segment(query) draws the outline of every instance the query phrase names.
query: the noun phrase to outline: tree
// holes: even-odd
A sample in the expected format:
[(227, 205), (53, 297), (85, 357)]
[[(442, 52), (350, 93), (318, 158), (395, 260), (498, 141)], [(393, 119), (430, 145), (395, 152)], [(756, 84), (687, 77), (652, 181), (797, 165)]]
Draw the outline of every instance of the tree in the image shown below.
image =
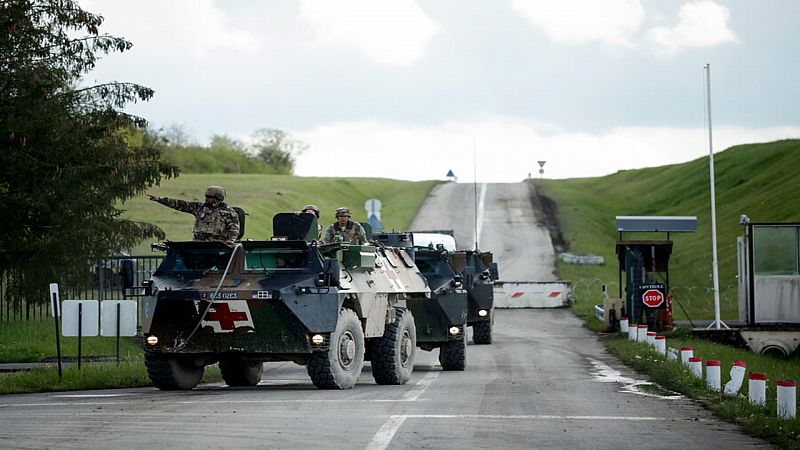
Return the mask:
[(92, 69), (100, 55), (129, 50), (132, 44), (124, 39), (99, 33), (102, 17), (83, 10), (73, 0), (0, 0), (0, 173), (0, 193), (6, 205), (4, 224), (0, 229), (0, 273), (7, 274), (11, 284), (6, 294), (15, 299), (46, 300), (47, 283), (58, 281), (68, 286), (77, 286), (88, 279), (90, 261), (162, 233), (155, 225), (122, 220), (117, 204), (142, 193), (165, 177), (177, 176), (177, 169), (159, 160), (159, 150), (145, 142), (133, 143), (128, 130), (142, 128), (147, 124), (143, 118), (127, 114), (122, 109), (128, 102), (147, 101), (154, 94), (151, 89), (133, 83), (113, 82), (86, 86), (80, 78)]
[(279, 174), (292, 174), (294, 169), (295, 158), (307, 148), (306, 144), (294, 138), (287, 132), (277, 129), (262, 128), (253, 133), (253, 148), (259, 157), (267, 165), (271, 167)]

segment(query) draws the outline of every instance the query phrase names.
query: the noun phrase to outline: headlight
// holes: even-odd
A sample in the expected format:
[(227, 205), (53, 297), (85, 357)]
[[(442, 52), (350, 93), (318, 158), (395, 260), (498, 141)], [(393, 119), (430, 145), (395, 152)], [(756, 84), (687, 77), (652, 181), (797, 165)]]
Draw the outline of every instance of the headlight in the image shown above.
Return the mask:
[(146, 338), (146, 341), (147, 345), (151, 346), (155, 346), (158, 342), (158, 340), (157, 336), (151, 335)]
[(460, 328), (456, 326), (454, 326), (449, 328), (449, 333), (454, 336), (459, 334), (460, 332)]
[(488, 311), (484, 309), (478, 311), (478, 315), (481, 317), (486, 317), (488, 315)]
[(311, 337), (311, 342), (315, 345), (319, 345), (323, 343), (324, 341), (324, 336), (323, 336), (319, 334), (316, 334)]

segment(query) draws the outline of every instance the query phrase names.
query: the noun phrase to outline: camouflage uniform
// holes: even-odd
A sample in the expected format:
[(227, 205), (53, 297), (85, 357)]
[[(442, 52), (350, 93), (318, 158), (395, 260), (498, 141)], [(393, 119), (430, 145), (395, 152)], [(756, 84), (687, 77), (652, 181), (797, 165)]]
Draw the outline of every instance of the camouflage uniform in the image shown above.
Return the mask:
[(220, 202), (217, 206), (213, 208), (203, 202), (195, 201), (187, 201), (162, 197), (157, 201), (161, 204), (177, 210), (191, 214), (196, 217), (193, 230), (193, 240), (198, 241), (234, 241), (238, 239), (240, 229), (239, 222), (239, 217), (237, 213), (234, 209), (228, 207), (226, 203)]
[(337, 222), (328, 227), (324, 234), (323, 241), (325, 243), (329, 243), (334, 242), (334, 236), (341, 236), (343, 243), (355, 244), (362, 245), (367, 243), (366, 233), (363, 227), (360, 223), (349, 220), (343, 229)]

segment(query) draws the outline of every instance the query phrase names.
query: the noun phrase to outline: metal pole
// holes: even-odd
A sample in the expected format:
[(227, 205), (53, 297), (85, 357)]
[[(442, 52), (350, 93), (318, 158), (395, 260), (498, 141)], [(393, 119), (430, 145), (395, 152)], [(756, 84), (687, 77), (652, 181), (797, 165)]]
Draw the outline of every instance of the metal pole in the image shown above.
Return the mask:
[(78, 303), (78, 329), (77, 362), (77, 366), (80, 371), (81, 366), (82, 334), (82, 303)]
[(473, 148), (474, 182), (474, 206), (475, 220), (474, 224), (475, 226), (474, 230), (475, 236), (475, 251), (478, 251), (479, 246), (478, 245), (479, 236), (478, 235), (478, 205), (477, 182), (477, 149), (475, 139), (473, 142)]
[(120, 305), (118, 301), (116, 304), (116, 361), (118, 366), (120, 363)]
[(706, 72), (706, 86), (707, 108), (709, 155), (710, 185), (711, 209), (712, 243), (712, 270), (715, 320), (711, 325), (719, 330), (723, 324), (720, 315), (719, 281), (718, 276), (717, 242), (716, 219), (715, 196), (715, 174), (714, 165), (711, 108), (710, 63), (705, 66)]
[(60, 339), (59, 320), (59, 316), (60, 308), (58, 302), (59, 301), (56, 293), (54, 292), (52, 295), (52, 303), (53, 313), (55, 325), (55, 329), (57, 352), (57, 360), (59, 383), (62, 379), (62, 363), (61, 350)]

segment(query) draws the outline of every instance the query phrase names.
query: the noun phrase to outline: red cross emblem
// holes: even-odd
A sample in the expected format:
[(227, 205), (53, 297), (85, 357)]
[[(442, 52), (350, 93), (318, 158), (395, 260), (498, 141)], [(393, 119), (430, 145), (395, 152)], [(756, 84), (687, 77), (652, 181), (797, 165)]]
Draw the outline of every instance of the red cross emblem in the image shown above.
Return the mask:
[(209, 311), (206, 317), (205, 321), (214, 321), (219, 322), (221, 330), (235, 330), (235, 321), (249, 321), (248, 315), (246, 312), (236, 311), (232, 311), (227, 303), (215, 303)]

